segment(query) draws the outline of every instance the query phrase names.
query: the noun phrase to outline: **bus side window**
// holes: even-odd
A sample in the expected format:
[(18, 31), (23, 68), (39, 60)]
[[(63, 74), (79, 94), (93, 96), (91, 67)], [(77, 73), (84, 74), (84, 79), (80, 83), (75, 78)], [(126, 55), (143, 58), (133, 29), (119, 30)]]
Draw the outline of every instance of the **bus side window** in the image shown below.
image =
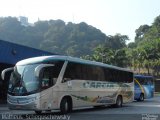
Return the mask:
[(105, 81), (110, 82), (108, 81), (112, 81), (111, 69), (107, 68), (104, 68), (105, 74)]
[(74, 69), (74, 65), (72, 63), (68, 63), (68, 64), (65, 71), (62, 82), (63, 83), (71, 80), (74, 79), (74, 74), (75, 70)]
[(150, 78), (146, 78), (147, 80), (147, 85), (152, 85), (151, 79)]
[(143, 80), (143, 85), (148, 85), (148, 79), (146, 78), (141, 79)]
[(43, 71), (41, 81), (41, 85), (42, 89), (46, 89), (54, 85), (57, 79), (55, 78), (53, 78), (53, 73), (54, 75), (53, 71), (53, 67), (47, 67), (43, 69)]

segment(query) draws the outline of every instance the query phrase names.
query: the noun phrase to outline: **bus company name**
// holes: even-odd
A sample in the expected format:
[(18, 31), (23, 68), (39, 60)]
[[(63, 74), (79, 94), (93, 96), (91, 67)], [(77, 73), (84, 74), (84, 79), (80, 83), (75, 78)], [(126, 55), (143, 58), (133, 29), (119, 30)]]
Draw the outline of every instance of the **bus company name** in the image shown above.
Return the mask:
[(96, 82), (85, 82), (84, 84), (83, 82), (83, 87), (86, 88), (114, 88), (114, 84), (110, 83)]

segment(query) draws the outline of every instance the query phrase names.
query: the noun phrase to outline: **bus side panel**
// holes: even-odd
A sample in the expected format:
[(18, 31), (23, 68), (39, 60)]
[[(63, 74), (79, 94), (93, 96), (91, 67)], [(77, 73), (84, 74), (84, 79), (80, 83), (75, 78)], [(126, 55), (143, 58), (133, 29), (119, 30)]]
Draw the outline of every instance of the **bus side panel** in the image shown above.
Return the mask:
[(145, 92), (145, 97), (146, 99), (151, 98), (153, 98), (154, 91), (151, 85), (143, 85)]
[(52, 87), (50, 88), (49, 88), (45, 90), (43, 90), (40, 94), (40, 109), (43, 110), (49, 110), (57, 108), (57, 106), (55, 106), (54, 102), (55, 104), (55, 94), (54, 96), (55, 92), (53, 92), (53, 87)]
[(134, 83), (133, 82), (131, 83), (123, 83), (121, 86), (121, 92), (118, 94), (122, 95), (123, 99), (123, 103), (125, 103), (132, 102), (134, 99)]
[(89, 106), (102, 105), (106, 104), (107, 101), (107, 104), (112, 104), (116, 101), (113, 100), (116, 98), (111, 98), (107, 96), (112, 94), (108, 92), (114, 92), (111, 90), (100, 89), (94, 88), (85, 88), (84, 86), (85, 80), (71, 80), (73, 81), (64, 82), (66, 83), (61, 83), (61, 87), (59, 91), (58, 90), (59, 105), (60, 107), (60, 103), (63, 97), (66, 96), (71, 96), (73, 104), (73, 107), (85, 107)]
[(115, 83), (107, 82), (92, 81), (78, 80), (74, 80), (63, 83), (61, 83), (61, 89), (62, 90), (58, 91), (59, 103), (60, 106), (60, 102), (63, 96), (67, 95), (72, 97), (73, 107), (79, 107), (92, 106), (101, 105), (114, 104), (118, 95), (122, 95), (124, 100), (124, 103), (133, 101), (133, 83), (120, 85)]
[(112, 84), (107, 84), (107, 82), (93, 81), (82, 81), (80, 87), (81, 85), (81, 91), (83, 92), (80, 92), (79, 96), (75, 96), (75, 97), (79, 97), (79, 98), (81, 102), (85, 106), (94, 106), (99, 105), (114, 104), (115, 102), (114, 100), (116, 96), (115, 92), (117, 91), (110, 85)]
[(78, 98), (73, 97), (73, 95), (77, 95), (78, 96), (80, 91), (79, 86), (73, 83), (73, 81), (66, 81), (68, 82), (60, 83), (58, 85), (58, 89), (56, 90), (57, 94), (57, 97), (56, 95), (58, 102), (58, 106), (60, 109), (61, 100), (62, 102), (63, 97), (68, 96), (72, 98), (72, 103), (74, 108), (75, 107), (81, 106), (82, 103), (80, 102)]
[(134, 99), (137, 100), (140, 98), (140, 93), (141, 95), (142, 91), (138, 85), (135, 85), (134, 88)]

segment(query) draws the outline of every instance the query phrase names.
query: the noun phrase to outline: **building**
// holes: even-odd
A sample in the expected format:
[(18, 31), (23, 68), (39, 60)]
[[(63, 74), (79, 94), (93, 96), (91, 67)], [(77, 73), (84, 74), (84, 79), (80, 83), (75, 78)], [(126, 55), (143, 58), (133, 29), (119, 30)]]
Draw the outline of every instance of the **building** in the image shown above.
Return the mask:
[[(5, 69), (5, 68), (12, 67), (19, 61), (23, 59), (30, 58), (28, 57), (33, 57), (49, 55), (53, 55), (53, 53), (48, 52), (32, 48), (16, 44), (1, 40), (0, 41), (0, 74), (1, 72), (1, 71)], [(1, 76), (0, 79), (0, 103), (5, 101), (6, 100), (6, 96), (8, 85), (9, 75), (7, 79), (7, 80), (2, 81)]]
[(29, 26), (30, 24), (28, 22), (28, 18), (23, 16), (19, 16), (18, 20), (22, 23), (20, 24), (24, 26)]

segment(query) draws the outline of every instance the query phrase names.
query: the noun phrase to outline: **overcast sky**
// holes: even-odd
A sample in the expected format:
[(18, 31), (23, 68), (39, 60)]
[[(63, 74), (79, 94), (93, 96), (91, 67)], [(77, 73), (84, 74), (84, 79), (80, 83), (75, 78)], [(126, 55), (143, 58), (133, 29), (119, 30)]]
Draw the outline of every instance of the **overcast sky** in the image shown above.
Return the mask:
[(52, 20), (60, 19), (64, 20), (66, 22), (72, 22), (77, 23), (84, 22), (97, 28), (107, 35), (115, 35), (116, 33), (120, 33), (124, 35), (128, 35), (132, 42), (134, 40), (135, 34), (135, 29), (136, 29), (141, 25), (146, 24), (151, 25), (154, 20), (156, 16), (160, 15), (160, 0), (0, 0), (0, 17), (11, 16), (17, 17), (20, 16), (24, 16), (28, 17), (30, 23), (37, 22), (38, 18), (41, 20), (45, 20), (54, 19)]

